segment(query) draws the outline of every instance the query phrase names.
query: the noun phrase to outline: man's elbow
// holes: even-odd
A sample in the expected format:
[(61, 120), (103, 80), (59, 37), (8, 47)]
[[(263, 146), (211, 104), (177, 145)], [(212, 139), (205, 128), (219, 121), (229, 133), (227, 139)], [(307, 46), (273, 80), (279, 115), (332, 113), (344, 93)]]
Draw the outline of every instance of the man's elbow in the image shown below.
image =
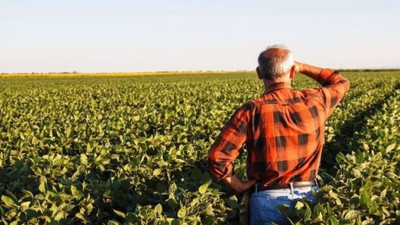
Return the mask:
[(347, 92), (350, 88), (350, 81), (346, 78), (344, 78), (344, 83), (345, 91)]
[(342, 88), (343, 86), (344, 92), (347, 92), (350, 88), (350, 81), (346, 78), (342, 76), (340, 80), (336, 82), (340, 84), (341, 84)]

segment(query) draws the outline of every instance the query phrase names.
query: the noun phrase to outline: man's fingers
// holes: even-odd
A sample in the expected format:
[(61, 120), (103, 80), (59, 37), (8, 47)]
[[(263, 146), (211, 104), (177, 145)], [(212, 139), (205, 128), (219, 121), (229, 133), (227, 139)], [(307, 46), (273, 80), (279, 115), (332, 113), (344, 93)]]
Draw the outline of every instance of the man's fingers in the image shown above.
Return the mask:
[(301, 70), (301, 63), (296, 61), (294, 61), (295, 68), (295, 72), (300, 72)]
[(250, 188), (255, 185), (256, 181), (257, 180), (249, 180), (245, 181), (245, 190), (249, 189)]

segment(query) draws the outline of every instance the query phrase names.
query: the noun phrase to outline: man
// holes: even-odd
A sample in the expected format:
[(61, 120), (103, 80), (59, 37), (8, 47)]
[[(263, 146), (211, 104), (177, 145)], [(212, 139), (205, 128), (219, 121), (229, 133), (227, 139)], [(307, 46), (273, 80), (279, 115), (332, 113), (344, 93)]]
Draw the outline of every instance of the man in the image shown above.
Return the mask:
[[(250, 200), (250, 224), (270, 224), (274, 222), (280, 224), (285, 224), (289, 221), (276, 209), (276, 205), (287, 204), (293, 207), (296, 201), (305, 197), (314, 202), (316, 201), (311, 191), (317, 189), (316, 180), (318, 173), (324, 141), (325, 122), (348, 90), (350, 85), (348, 80), (334, 70), (324, 69), (294, 61), (291, 51), (282, 46), (274, 45), (261, 52), (258, 59), (257, 76), (265, 83), (265, 91), (263, 96), (249, 101), (237, 109), (209, 151), (208, 160), (211, 173), (216, 180), (221, 180), (227, 185), (236, 191), (242, 193), (249, 189), (253, 190)], [(322, 86), (321, 88), (298, 91), (291, 89), (291, 82), (297, 71), (319, 82)], [(247, 147), (247, 174), (248, 180), (243, 181), (235, 175), (233, 162), (241, 152), (244, 143)]]

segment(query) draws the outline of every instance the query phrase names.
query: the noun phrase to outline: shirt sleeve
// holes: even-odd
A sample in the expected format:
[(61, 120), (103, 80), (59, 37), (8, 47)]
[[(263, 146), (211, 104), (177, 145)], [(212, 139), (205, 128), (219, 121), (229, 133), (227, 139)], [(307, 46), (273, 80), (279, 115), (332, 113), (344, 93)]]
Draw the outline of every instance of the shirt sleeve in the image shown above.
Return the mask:
[(248, 124), (250, 117), (250, 112), (251, 104), (247, 103), (238, 109), (237, 109), (227, 124), (226, 124), (221, 133), (210, 149), (208, 155), (208, 163), (210, 171), (212, 175), (216, 180), (220, 180), (233, 175), (234, 173), (234, 167), (233, 162), (238, 156), (242, 150), (242, 146), (245, 142), (247, 138)]
[(323, 69), (319, 77), (318, 81), (323, 87), (318, 89), (318, 91), (322, 97), (322, 100), (325, 107), (326, 115), (326, 119), (328, 119), (337, 105), (338, 105), (343, 98), (345, 94), (350, 88), (350, 82), (338, 72), (331, 69)]

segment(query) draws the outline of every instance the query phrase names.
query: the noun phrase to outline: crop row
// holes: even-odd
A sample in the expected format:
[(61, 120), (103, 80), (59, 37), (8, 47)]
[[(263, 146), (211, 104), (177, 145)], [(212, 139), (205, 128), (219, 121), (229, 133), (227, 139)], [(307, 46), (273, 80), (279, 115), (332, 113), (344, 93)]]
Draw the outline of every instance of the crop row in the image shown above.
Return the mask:
[(395, 76), (391, 77), (387, 76), (385, 80), (381, 79), (363, 80), (352, 80), (356, 83), (351, 88), (349, 92), (329, 119), (326, 124), (326, 143), (324, 147), (324, 152), (322, 160), (322, 167), (325, 169), (329, 169), (334, 172), (335, 168), (331, 167), (338, 163), (335, 160), (335, 155), (340, 152), (345, 153), (353, 150), (353, 146), (349, 146), (355, 141), (353, 135), (363, 126), (365, 122), (364, 120), (378, 110), (381, 104), (388, 100), (386, 99), (398, 85), (399, 79)]
[[(4, 90), (0, 95), (0, 172), (1, 218), (3, 223), (50, 224), (103, 223), (116, 224), (120, 223), (145, 224), (210, 224), (235, 223), (238, 215), (238, 201), (240, 197), (224, 186), (212, 181), (208, 171), (206, 159), (207, 151), (234, 110), (244, 102), (263, 93), (262, 83), (252, 74), (246, 74), (147, 77), (91, 78), (72, 78), (2, 79), (0, 85)], [(356, 135), (364, 126), (364, 121), (374, 114), (364, 112), (380, 105), (399, 78), (390, 73), (360, 75), (356, 73), (347, 75), (352, 83), (352, 88), (342, 103), (332, 116), (327, 127), (327, 148), (324, 155), (336, 157), (339, 161), (331, 160), (336, 169), (323, 176), (328, 188), (340, 188), (332, 178), (340, 175), (341, 156), (332, 146), (343, 146), (344, 157), (357, 146), (365, 146), (351, 137), (343, 139), (343, 131), (351, 127), (347, 121), (361, 122), (349, 133)], [(317, 86), (312, 80), (300, 76), (295, 78), (293, 88), (300, 89)], [(238, 174), (244, 174), (244, 161), (242, 157), (236, 164)], [(321, 198), (321, 207), (325, 207), (329, 198)], [(336, 214), (342, 209), (330, 206)], [(350, 143), (351, 148), (346, 146), (342, 139)]]
[[(173, 224), (201, 222), (215, 223), (230, 217), (235, 217), (233, 208), (237, 208), (237, 199), (233, 194), (225, 195), (215, 188), (211, 191), (207, 189), (211, 181), (205, 165), (206, 153), (213, 138), (219, 134), (216, 128), (221, 127), (226, 114), (241, 102), (250, 97), (242, 94), (242, 90), (250, 90), (255, 80), (239, 79), (218, 79), (200, 82), (196, 81), (146, 83), (129, 80), (125, 83), (115, 81), (108, 83), (103, 80), (94, 84), (81, 84), (79, 80), (55, 80), (60, 84), (46, 83), (41, 80), (27, 84), (29, 88), (16, 91), (11, 89), (3, 93), (0, 103), (1, 107), (0, 157), (2, 168), (0, 188), (2, 197), (2, 219), (4, 223), (26, 223), (30, 224), (57, 223), (115, 223), (120, 222), (142, 224), (159, 222)], [(16, 82), (17, 89), (24, 84)], [(230, 85), (238, 81), (240, 85)], [(222, 101), (226, 104), (214, 104)], [(259, 85), (254, 89), (260, 89)]]
[[(369, 98), (365, 98), (352, 105), (356, 107), (365, 105), (367, 111), (358, 112), (351, 118), (352, 128), (348, 125), (343, 125), (341, 133), (331, 139), (341, 139), (346, 141), (329, 146), (341, 147), (340, 151), (335, 151), (335, 170), (329, 174), (325, 174), (327, 183), (323, 186), (317, 194), (319, 201), (317, 205), (311, 207), (305, 203), (298, 205), (297, 211), (293, 213), (292, 219), (300, 220), (299, 224), (319, 224), (323, 223), (332, 224), (395, 224), (399, 223), (400, 210), (399, 206), (400, 196), (400, 184), (398, 175), (400, 166), (400, 145), (398, 131), (400, 123), (400, 113), (399, 109), (400, 97), (399, 82), (394, 80), (391, 82), (384, 82), (386, 88), (373, 91)], [(351, 137), (344, 137), (350, 133)], [(376, 99), (374, 101), (364, 99)]]

